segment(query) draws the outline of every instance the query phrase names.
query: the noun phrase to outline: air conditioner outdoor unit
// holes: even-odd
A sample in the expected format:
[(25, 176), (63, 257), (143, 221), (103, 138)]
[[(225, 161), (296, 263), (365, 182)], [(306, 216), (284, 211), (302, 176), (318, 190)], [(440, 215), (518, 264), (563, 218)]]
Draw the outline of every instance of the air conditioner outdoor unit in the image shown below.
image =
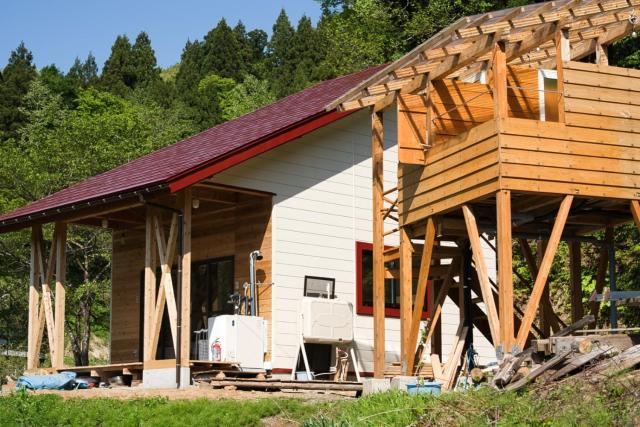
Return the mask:
[(266, 350), (266, 323), (263, 317), (239, 315), (221, 315), (209, 318), (208, 323), (209, 360), (214, 362), (214, 344), (218, 343), (220, 351), (220, 362), (237, 363), (242, 371), (257, 372), (264, 372), (264, 354)]
[(353, 341), (354, 334), (353, 329), (353, 305), (349, 302), (338, 299), (332, 299), (308, 297), (303, 297), (301, 304), (302, 330), (304, 342), (311, 343), (321, 343), (332, 344), (349, 343)]

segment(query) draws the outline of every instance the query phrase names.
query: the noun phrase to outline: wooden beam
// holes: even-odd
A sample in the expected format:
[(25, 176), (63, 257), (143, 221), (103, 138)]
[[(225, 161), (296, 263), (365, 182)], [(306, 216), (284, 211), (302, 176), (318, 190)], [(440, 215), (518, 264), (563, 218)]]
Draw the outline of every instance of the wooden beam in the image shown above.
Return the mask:
[(485, 305), (488, 321), (494, 346), (500, 342), (499, 320), (488, 276), (487, 267), (485, 262), (483, 250), (480, 241), (476, 219), (470, 207), (464, 204), (462, 208), (473, 256), (480, 285), (483, 301)]
[(561, 204), (548, 243), (543, 259), (538, 271), (530, 298), (525, 309), (520, 328), (517, 337), (516, 343), (520, 349), (523, 349), (539, 304), (543, 290), (546, 284), (551, 266), (570, 210), (573, 199), (573, 195), (566, 195)]
[(568, 30), (560, 29), (556, 31), (555, 41), (557, 80), (558, 102), (558, 120), (561, 124), (565, 122), (564, 93), (564, 63), (571, 61), (571, 49)]
[[(609, 251), (608, 249), (613, 238), (613, 228), (610, 224), (606, 226), (604, 239), (605, 241), (605, 245), (600, 246), (599, 262), (596, 274), (595, 292), (599, 294), (603, 292), (608, 271), (609, 261)], [(600, 303), (595, 301), (591, 303), (591, 310), (594, 317), (594, 322), (597, 322), (599, 315)]]
[(64, 351), (65, 337), (64, 333), (65, 319), (65, 305), (66, 291), (65, 287), (66, 279), (66, 253), (67, 227), (66, 223), (59, 222), (55, 224), (56, 231), (55, 236), (55, 241), (51, 244), (56, 246), (56, 274), (55, 297), (55, 320), (54, 331), (55, 329), (56, 360), (52, 360), (52, 366), (56, 369), (62, 369), (64, 366)]
[(630, 207), (634, 222), (639, 231), (640, 229), (640, 201), (636, 200), (631, 200), (630, 205)]
[(507, 88), (507, 66), (505, 48), (505, 43), (500, 41), (494, 44), (493, 51), (492, 69), (493, 83), (492, 87), (493, 91), (494, 117), (496, 119), (504, 119), (508, 117)]
[(449, 266), (449, 273), (443, 283), (439, 288), (437, 295), (432, 300), (429, 318), (427, 321), (427, 325), (425, 337), (425, 343), (431, 341), (442, 311), (442, 307), (448, 294), (451, 285), (455, 283), (454, 278), (460, 267), (460, 257), (454, 258)]
[(383, 200), (384, 186), (384, 172), (383, 168), (384, 152), (384, 136), (383, 113), (373, 111), (372, 116), (372, 207), (373, 216), (372, 220), (373, 244), (373, 309), (374, 331), (374, 377), (379, 378), (384, 378), (385, 362), (385, 288), (384, 278), (385, 274), (384, 263), (384, 225), (381, 214), (384, 204)]
[(466, 342), (468, 327), (461, 322), (453, 341), (451, 352), (445, 365), (444, 370), (444, 382), (443, 387), (446, 391), (452, 388), (457, 368)]
[(156, 268), (157, 264), (155, 235), (154, 228), (154, 219), (155, 213), (152, 207), (147, 206), (146, 211), (145, 240), (145, 259), (144, 282), (144, 314), (143, 361), (146, 362), (152, 359), (152, 337), (154, 330), (153, 326), (156, 297)]
[(181, 305), (179, 308), (181, 311), (181, 341), (179, 344), (181, 347), (181, 364), (182, 368), (189, 367), (190, 357), (191, 329), (191, 270), (192, 250), (191, 246), (192, 228), (192, 192), (191, 188), (186, 188), (182, 193), (180, 198), (183, 215), (183, 250), (182, 263), (181, 294)]
[(496, 193), (497, 245), (499, 309), (501, 341), (505, 353), (511, 353), (515, 338), (514, 329), (513, 274), (512, 251), (511, 195), (509, 190), (501, 190)]
[(406, 375), (411, 375), (413, 371), (413, 362), (415, 350), (415, 344), (410, 341), (412, 325), (412, 305), (413, 297), (412, 292), (413, 276), (411, 240), (405, 227), (401, 227), (399, 232), (400, 236), (400, 278), (399, 282), (400, 288), (400, 307), (401, 357), (401, 371)]
[[(52, 278), (55, 259), (56, 244), (51, 245), (49, 261), (47, 265), (46, 272), (43, 263), (44, 245), (41, 226), (37, 226), (37, 230), (36, 261), (39, 265), (40, 280), (42, 297), (40, 304), (39, 322), (40, 328), (36, 343), (38, 353), (41, 345), (44, 326), (46, 325), (51, 358), (52, 362), (56, 360), (55, 329), (55, 321), (54, 317), (51, 288), (49, 284)], [(55, 243), (57, 230), (55, 230), (53, 240)]]
[(581, 246), (580, 241), (572, 241), (569, 243), (570, 249), (570, 259), (571, 293), (571, 308), (572, 324), (583, 318), (584, 314), (583, 312), (582, 295)]
[[(425, 235), (425, 240), (422, 252), (421, 262), (418, 277), (416, 293), (413, 310), (411, 318), (407, 349), (407, 360), (413, 364), (423, 311), (425, 298), (427, 293), (427, 285), (436, 236), (436, 225), (433, 217), (429, 217), (426, 222)], [(413, 365), (407, 371), (407, 375), (413, 375)]]
[(39, 272), (38, 270), (39, 264), (35, 261), (38, 253), (36, 247), (38, 243), (38, 236), (36, 228), (40, 226), (32, 226), (31, 239), (30, 262), (29, 304), (28, 323), (28, 340), (27, 363), (27, 371), (36, 370), (39, 360), (39, 348), (36, 349), (37, 334), (39, 331), (38, 317), (40, 301), (40, 296), (37, 289), (39, 281)]
[[(551, 336), (551, 332), (552, 328), (551, 323), (551, 316), (549, 313), (549, 308), (551, 303), (549, 287), (546, 285), (542, 291), (541, 302), (538, 309), (540, 321), (540, 327), (544, 338)], [(537, 250), (536, 255), (538, 259), (538, 266), (542, 265), (543, 258), (546, 251), (547, 241), (540, 238), (537, 242)]]
[(602, 43), (599, 39), (597, 39), (596, 44), (596, 48), (595, 52), (596, 54), (596, 63), (600, 65), (608, 66), (609, 65), (608, 54), (608, 50), (607, 45)]

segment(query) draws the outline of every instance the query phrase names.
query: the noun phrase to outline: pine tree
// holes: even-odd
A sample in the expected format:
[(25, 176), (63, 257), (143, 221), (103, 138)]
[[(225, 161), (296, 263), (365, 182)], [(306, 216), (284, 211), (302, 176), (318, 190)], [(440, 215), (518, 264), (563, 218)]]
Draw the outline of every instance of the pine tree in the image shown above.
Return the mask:
[(291, 48), (295, 32), (284, 9), (282, 9), (273, 27), (273, 31), (271, 39), (268, 46), (268, 56), (269, 78), (272, 86), (272, 90), (278, 98), (288, 95), (291, 91), (291, 87), (294, 69), (292, 66), (293, 52)]
[(3, 81), (0, 87), (0, 140), (17, 137), (17, 131), (24, 123), (25, 119), (23, 114), (20, 110), (23, 98), (28, 91), (31, 82), (37, 75), (36, 68), (33, 62), (33, 54), (28, 50), (22, 41), (17, 48), (11, 52), (8, 63), (2, 72), (3, 77)]
[(152, 48), (150, 39), (146, 32), (140, 32), (132, 48), (132, 69), (134, 77), (134, 80), (131, 87), (134, 88), (138, 86), (145, 85), (156, 82), (160, 79), (160, 71), (157, 66), (157, 62), (154, 50)]
[(264, 59), (265, 55), (265, 51), (268, 43), (268, 36), (266, 32), (260, 29), (254, 29), (247, 34), (248, 42), (252, 52), (251, 61), (255, 63)]
[(89, 53), (86, 60), (83, 62), (77, 57), (65, 77), (72, 82), (75, 87), (80, 87), (85, 88), (95, 84), (98, 78), (97, 65), (94, 56), (90, 53)]
[(245, 69), (245, 65), (237, 38), (233, 31), (227, 24), (224, 18), (219, 21), (216, 27), (209, 32), (205, 37), (204, 42), (204, 68), (205, 74), (209, 74), (213, 73), (223, 77), (231, 78), (237, 81), (241, 79)]
[(110, 56), (105, 63), (100, 80), (100, 84), (102, 88), (115, 94), (122, 96), (127, 95), (134, 84), (135, 80), (135, 74), (132, 47), (126, 34), (117, 37), (112, 47)]
[(293, 37), (291, 49), (292, 53), (291, 66), (294, 70), (291, 91), (294, 92), (304, 89), (318, 79), (316, 70), (323, 58), (323, 47), (318, 32), (313, 26), (310, 18), (303, 15), (299, 21), (296, 31)]
[(251, 46), (249, 42), (248, 35), (246, 31), (246, 28), (242, 22), (243, 21), (238, 21), (237, 25), (233, 28), (233, 32), (235, 36), (241, 55), (242, 60), (245, 69), (249, 69), (251, 66), (253, 58), (253, 54)]

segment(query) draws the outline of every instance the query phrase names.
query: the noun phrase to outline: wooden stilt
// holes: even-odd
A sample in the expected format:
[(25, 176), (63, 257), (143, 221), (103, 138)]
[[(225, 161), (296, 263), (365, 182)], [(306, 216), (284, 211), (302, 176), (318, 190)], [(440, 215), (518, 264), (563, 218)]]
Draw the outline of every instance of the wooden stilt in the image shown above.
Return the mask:
[(56, 246), (55, 252), (56, 254), (56, 276), (55, 299), (55, 325), (54, 329), (56, 350), (55, 351), (56, 359), (52, 362), (52, 366), (57, 369), (62, 369), (64, 366), (64, 351), (65, 337), (64, 333), (65, 317), (65, 302), (66, 294), (65, 290), (66, 274), (66, 251), (67, 225), (64, 223), (56, 223), (55, 241), (51, 244)]
[(28, 325), (28, 334), (27, 369), (29, 371), (37, 368), (39, 359), (39, 348), (36, 350), (37, 335), (39, 331), (39, 315), (40, 298), (38, 290), (39, 276), (38, 265), (36, 259), (38, 252), (36, 247), (38, 235), (36, 230), (36, 226), (32, 226), (30, 262), (29, 308)]
[(572, 324), (583, 318), (582, 289), (581, 262), (581, 244), (577, 241), (572, 241), (570, 244), (570, 263), (571, 285), (571, 298), (572, 304), (571, 303)]
[(181, 363), (182, 367), (188, 367), (190, 359), (191, 328), (190, 324), (191, 316), (191, 242), (192, 208), (192, 192), (189, 187), (182, 192), (183, 230), (183, 254), (182, 258), (181, 299), (181, 336), (181, 341), (179, 344), (181, 347)]
[[(410, 331), (408, 339), (408, 347), (407, 360), (413, 363), (418, 338), (426, 294), (428, 280), (435, 240), (436, 228), (434, 219), (430, 216), (427, 220), (425, 232), (425, 241), (423, 249), (414, 305), (410, 323)], [(413, 365), (406, 371), (409, 376), (413, 370)]]
[(524, 348), (526, 341), (528, 335), (542, 296), (542, 292), (546, 284), (551, 266), (570, 210), (573, 199), (573, 195), (566, 195), (562, 202), (552, 230), (544, 256), (534, 283), (534, 286), (530, 298), (523, 315), (522, 322), (517, 337), (516, 343), (520, 349)]
[(383, 113), (375, 110), (372, 114), (372, 206), (373, 216), (372, 220), (373, 236), (373, 309), (374, 331), (374, 377), (383, 379), (385, 367), (385, 303), (384, 280), (385, 273), (383, 257), (384, 247), (384, 233), (382, 216), (383, 202), (383, 193), (384, 173), (383, 169), (384, 139)]
[[(540, 327), (545, 338), (551, 336), (551, 316), (549, 315), (550, 297), (549, 287), (545, 286), (542, 292), (541, 301), (538, 309), (540, 321)], [(538, 245), (537, 254), (537, 261), (539, 267), (542, 262), (544, 254), (546, 250), (547, 244), (547, 240), (538, 240), (537, 247)]]
[[(603, 292), (608, 270), (609, 256), (609, 252), (608, 248), (610, 247), (609, 243), (613, 238), (613, 229), (611, 226), (607, 226), (605, 230), (605, 244), (600, 247), (599, 261), (596, 275), (595, 292), (600, 294)], [(596, 324), (599, 316), (600, 303), (598, 302), (592, 302), (590, 307)]]
[(497, 119), (503, 119), (508, 117), (507, 88), (507, 63), (506, 61), (505, 42), (501, 41), (494, 44), (492, 66), (494, 117)]
[(555, 40), (556, 58), (557, 81), (558, 101), (558, 120), (561, 124), (565, 122), (564, 93), (564, 63), (566, 62), (571, 61), (571, 49), (569, 35), (569, 31), (564, 29), (559, 28), (556, 32)]
[(510, 353), (515, 339), (514, 332), (513, 274), (512, 255), (511, 209), (511, 195), (509, 190), (501, 190), (496, 194), (497, 210), (497, 250), (498, 272), (499, 306), (501, 341), (502, 346), (505, 353)]
[(483, 250), (481, 246), (478, 228), (475, 217), (471, 209), (467, 205), (463, 205), (462, 207), (474, 261), (480, 285), (483, 301), (485, 305), (492, 338), (494, 345), (500, 342), (499, 320), (490, 284)]
[(604, 65), (607, 66), (609, 65), (608, 56), (608, 50), (607, 45), (601, 43), (600, 39), (599, 39), (596, 44), (596, 50), (595, 48), (596, 58), (596, 63), (600, 65)]
[(411, 343), (412, 315), (412, 254), (411, 241), (405, 228), (401, 227), (399, 232), (400, 236), (400, 318), (401, 340), (401, 371), (409, 376), (413, 370), (413, 362), (415, 350), (415, 343)]

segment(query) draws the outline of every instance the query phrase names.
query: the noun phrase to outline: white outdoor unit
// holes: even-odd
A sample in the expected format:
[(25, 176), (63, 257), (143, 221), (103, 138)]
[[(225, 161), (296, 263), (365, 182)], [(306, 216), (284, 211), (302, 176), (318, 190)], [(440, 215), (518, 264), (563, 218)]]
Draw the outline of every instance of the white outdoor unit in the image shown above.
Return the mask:
[(239, 315), (222, 315), (209, 318), (208, 323), (209, 360), (214, 361), (212, 348), (216, 341), (221, 345), (221, 362), (237, 363), (242, 371), (264, 371), (264, 354), (266, 350), (266, 324), (263, 317)]
[(308, 297), (303, 297), (301, 304), (302, 323), (301, 328), (304, 342), (313, 343), (333, 344), (348, 343), (352, 342), (354, 337), (353, 326), (353, 306), (350, 302), (338, 299), (332, 299)]

